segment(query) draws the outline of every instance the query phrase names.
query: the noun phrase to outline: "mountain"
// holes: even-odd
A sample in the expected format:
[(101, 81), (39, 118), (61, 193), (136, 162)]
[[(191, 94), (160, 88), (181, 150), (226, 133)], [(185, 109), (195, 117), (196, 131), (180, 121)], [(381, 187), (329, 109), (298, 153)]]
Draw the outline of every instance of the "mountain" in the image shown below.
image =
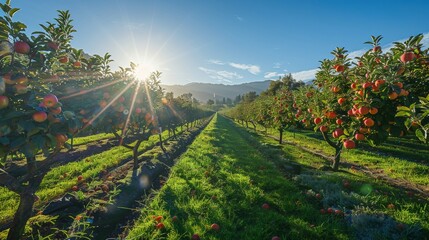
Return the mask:
[(214, 84), (210, 83), (191, 83), (184, 85), (161, 85), (165, 90), (165, 92), (173, 92), (175, 97), (179, 96), (186, 93), (191, 93), (193, 97), (200, 101), (204, 103), (210, 99), (214, 100), (214, 95), (217, 100), (223, 100), (224, 97), (234, 100), (236, 96), (241, 95), (245, 93), (253, 91), (258, 94), (263, 91), (267, 89), (271, 81), (272, 80), (262, 81), (252, 82), (235, 85)]

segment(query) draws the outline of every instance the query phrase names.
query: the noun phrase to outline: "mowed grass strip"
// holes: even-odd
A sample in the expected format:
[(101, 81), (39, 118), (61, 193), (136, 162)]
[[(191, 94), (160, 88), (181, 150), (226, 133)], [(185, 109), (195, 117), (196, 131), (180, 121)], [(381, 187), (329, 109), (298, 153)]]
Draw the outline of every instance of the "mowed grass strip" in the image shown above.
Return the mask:
[[(377, 179), (355, 170), (351, 169), (346, 169), (337, 172), (317, 170), (326, 165), (326, 160), (315, 156), (292, 145), (286, 144), (280, 145), (277, 140), (263, 134), (257, 133), (250, 129), (246, 129), (252, 136), (255, 140), (260, 142), (269, 147), (265, 148), (265, 155), (268, 156), (282, 155), (284, 160), (276, 161), (274, 157), (270, 157), (277, 166), (281, 166), (285, 160), (295, 162), (309, 170), (297, 176), (298, 182), (313, 191), (322, 194), (323, 198), (319, 201), (325, 207), (337, 207), (344, 210), (350, 210), (354, 214), (369, 214), (374, 216), (371, 220), (376, 219), (377, 215), (384, 214), (390, 216), (399, 223), (403, 223), (407, 226), (406, 230), (400, 231), (394, 229), (392, 234), (396, 234), (400, 236), (404, 239), (413, 239), (410, 236), (412, 232), (422, 228), (425, 234), (429, 233), (429, 220), (428, 201), (415, 196), (413, 193), (390, 185), (386, 182)], [(369, 230), (355, 228), (353, 231), (369, 231)], [(347, 158), (351, 151), (346, 153), (345, 157)], [(347, 182), (347, 188), (343, 185)], [(360, 157), (365, 158), (365, 154)], [(367, 226), (371, 226), (370, 221)]]
[[(388, 176), (392, 178), (405, 179), (411, 183), (429, 186), (429, 178), (427, 177), (429, 173), (429, 148), (421, 143), (410, 141), (406, 144), (401, 140), (395, 138), (389, 141), (385, 144), (376, 147), (364, 146), (364, 148), (359, 147), (349, 150), (343, 148), (341, 158), (346, 159), (351, 163), (367, 167), (374, 170), (381, 171)], [(320, 151), (329, 156), (335, 155), (335, 150), (326, 143), (323, 139), (315, 138), (314, 133), (308, 131), (298, 132), (285, 131), (283, 134), (283, 139), (316, 151)], [(270, 129), (268, 133), (278, 137), (278, 132)], [(405, 146), (400, 146), (403, 142)]]
[[(191, 239), (192, 235), (198, 234), (201, 239), (269, 239), (277, 235), (283, 239), (348, 239), (347, 228), (341, 219), (331, 216), (321, 215), (318, 210), (301, 194), (301, 190), (291, 181), (285, 178), (272, 162), (268, 161), (262, 153), (245, 138), (250, 136), (247, 132), (234, 126), (231, 122), (218, 114), (181, 157), (172, 170), (170, 177), (164, 186), (142, 211), (141, 216), (130, 231), (127, 239)], [(220, 228), (216, 230), (211, 228), (211, 224), (218, 224)], [(157, 226), (157, 219), (164, 225)], [(262, 206), (269, 206), (268, 210)], [(155, 217), (162, 216), (162, 219)]]
[[(79, 176), (83, 176), (85, 182), (89, 184), (94, 180), (98, 179), (100, 174), (103, 170), (118, 166), (124, 160), (132, 157), (132, 151), (122, 146), (116, 146), (106, 151), (62, 166), (56, 167), (46, 174), (36, 194), (40, 199), (40, 201), (36, 202), (36, 206), (41, 206), (54, 199), (70, 191), (74, 185), (79, 185), (77, 178)], [(13, 192), (3, 187), (0, 187), (0, 203), (2, 207), (0, 209), (0, 224), (12, 218), (17, 208), (18, 208), (19, 196)], [(159, 142), (159, 135), (155, 135), (150, 137), (148, 141), (143, 141), (139, 148), (139, 151), (146, 151)], [(167, 130), (162, 133), (162, 138), (165, 139), (169, 136)], [(176, 132), (179, 134), (182, 132), (179, 127)]]

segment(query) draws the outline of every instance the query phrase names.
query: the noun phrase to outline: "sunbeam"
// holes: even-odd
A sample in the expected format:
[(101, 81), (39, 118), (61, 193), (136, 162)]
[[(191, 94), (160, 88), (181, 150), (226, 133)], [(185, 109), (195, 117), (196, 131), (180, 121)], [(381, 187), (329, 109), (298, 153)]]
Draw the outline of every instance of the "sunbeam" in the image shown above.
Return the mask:
[(125, 123), (123, 127), (120, 141), (120, 145), (122, 145), (122, 143), (125, 133), (126, 130), (130, 121), (131, 115), (132, 115), (134, 111), (134, 107), (135, 103), (138, 93), (138, 92), (140, 88), (140, 84), (137, 84), (137, 85), (134, 91), (131, 103), (129, 112)]

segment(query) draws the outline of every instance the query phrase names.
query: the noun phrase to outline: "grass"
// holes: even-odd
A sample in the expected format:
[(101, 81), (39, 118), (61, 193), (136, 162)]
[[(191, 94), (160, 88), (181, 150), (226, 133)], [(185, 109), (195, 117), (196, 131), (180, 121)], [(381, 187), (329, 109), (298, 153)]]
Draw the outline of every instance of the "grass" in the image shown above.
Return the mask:
[[(344, 149), (342, 153), (342, 158), (346, 159), (350, 162), (358, 165), (365, 166), (373, 170), (382, 171), (391, 178), (404, 179), (412, 183), (429, 186), (429, 178), (427, 177), (429, 173), (429, 148), (422, 143), (407, 139), (392, 138), (384, 145), (373, 147), (364, 144), (353, 150), (348, 150)], [(326, 155), (333, 156), (336, 151), (331, 147), (322, 139), (320, 134), (308, 131), (287, 131), (283, 133), (283, 139), (311, 149), (324, 152)], [(269, 133), (278, 137), (278, 132), (270, 129)]]
[[(73, 140), (74, 147), (75, 146), (77, 146), (100, 140), (113, 138), (116, 136), (112, 133), (99, 133), (101, 134), (88, 135), (90, 136), (76, 137)], [(71, 140), (68, 140), (67, 143), (71, 144)]]
[[(36, 194), (41, 200), (35, 204), (37, 208), (51, 200), (62, 195), (71, 190), (74, 185), (78, 185), (77, 177), (81, 174), (84, 178), (86, 183), (91, 184), (91, 181), (97, 179), (103, 170), (118, 166), (124, 160), (132, 157), (132, 152), (131, 150), (121, 146), (117, 146), (98, 154), (96, 154), (89, 157), (54, 168), (46, 174)], [(2, 204), (2, 208), (0, 208), (0, 223), (3, 223), (12, 218), (18, 206), (19, 196), (5, 188), (0, 187), (0, 203)], [(150, 137), (148, 141), (143, 141), (139, 148), (139, 151), (145, 151), (155, 145), (159, 141), (158, 134)], [(168, 131), (164, 131), (162, 134), (163, 139), (168, 138)], [(180, 128), (176, 130), (179, 135), (181, 133)]]
[[(348, 220), (352, 222), (362, 222), (362, 224), (351, 224), (354, 234), (357, 238), (382, 239), (423, 239), (423, 233), (429, 234), (429, 213), (428, 209), (429, 205), (428, 201), (415, 197), (403, 190), (391, 186), (386, 183), (365, 175), (361, 173), (348, 168), (338, 172), (328, 172), (317, 170), (327, 164), (325, 160), (287, 144), (279, 145), (277, 141), (261, 134), (255, 134), (253, 130), (248, 130), (250, 134), (259, 141), (264, 144), (271, 147), (271, 152), (266, 153), (267, 158), (276, 159), (270, 155), (281, 154), (285, 160), (291, 161), (299, 164), (307, 169), (307, 171), (295, 177), (297, 183), (307, 188), (309, 197), (314, 197), (315, 193), (322, 194), (323, 198), (319, 201), (323, 208), (332, 207), (338, 208), (349, 213)], [(377, 216), (383, 216), (387, 218), (382, 220), (376, 229), (372, 229), (368, 226), (374, 225), (377, 220)], [(362, 152), (360, 156), (362, 164), (367, 158), (366, 153)], [(309, 145), (307, 141), (301, 140), (300, 144), (307, 143), (307, 147), (317, 147), (313, 144)], [(402, 224), (407, 228), (401, 232), (397, 228)], [(296, 134), (295, 141), (298, 139), (306, 139), (302, 135)], [(293, 140), (292, 134), (288, 133), (287, 140)], [(275, 164), (281, 167), (282, 161), (276, 161)], [(346, 153), (346, 158), (350, 158), (351, 153)], [(375, 161), (384, 161), (379, 158), (374, 158)], [(345, 181), (350, 185), (345, 187)], [(381, 236), (376, 235), (383, 233)]]
[[(313, 239), (317, 238), (348, 239), (348, 233), (343, 220), (333, 216), (321, 215), (311, 200), (307, 199), (293, 181), (286, 179), (273, 163), (267, 160), (263, 152), (257, 149), (261, 146), (260, 142), (247, 140), (251, 136), (241, 129), (236, 128), (230, 121), (221, 116), (217, 116), (212, 121), (182, 156), (173, 168), (169, 179), (157, 195), (149, 202), (147, 207), (142, 209), (141, 217), (137, 220), (126, 239), (188, 239), (197, 232), (202, 239), (270, 239), (276, 235), (284, 239)], [(156, 229), (153, 216), (162, 216), (165, 228), (161, 230)], [(220, 231), (211, 230), (210, 226), (214, 223), (220, 224)], [(264, 203), (269, 204), (269, 209), (261, 208)], [(177, 216), (177, 221), (173, 222), (172, 216)]]

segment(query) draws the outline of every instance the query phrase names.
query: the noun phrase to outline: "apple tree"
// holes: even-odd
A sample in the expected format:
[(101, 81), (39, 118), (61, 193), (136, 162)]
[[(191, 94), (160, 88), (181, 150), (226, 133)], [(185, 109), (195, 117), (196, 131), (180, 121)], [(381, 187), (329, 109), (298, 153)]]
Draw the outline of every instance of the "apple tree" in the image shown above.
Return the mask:
[[(20, 22), (13, 21), (13, 17), (20, 9), (10, 7), (10, 0), (0, 6), (5, 15), (0, 17), (0, 77), (0, 156), (1, 160), (0, 169), (0, 185), (19, 195), (19, 205), (14, 217), (13, 222), (8, 234), (8, 239), (19, 239), (24, 230), (26, 222), (31, 216), (34, 203), (38, 199), (35, 194), (44, 176), (52, 165), (52, 157), (64, 146), (69, 134), (69, 129), (76, 128), (79, 124), (73, 112), (65, 111), (55, 94), (51, 92), (50, 84), (45, 80), (60, 70), (60, 61), (56, 52), (60, 47), (46, 45), (46, 39), (44, 35), (35, 32), (30, 38), (24, 32), (27, 26)], [(9, 161), (14, 161), (11, 155), (22, 156), (25, 160), (26, 172), (25, 176), (16, 176), (6, 167)], [(68, 33), (64, 31), (57, 43), (63, 46), (68, 46), (70, 39)]]

